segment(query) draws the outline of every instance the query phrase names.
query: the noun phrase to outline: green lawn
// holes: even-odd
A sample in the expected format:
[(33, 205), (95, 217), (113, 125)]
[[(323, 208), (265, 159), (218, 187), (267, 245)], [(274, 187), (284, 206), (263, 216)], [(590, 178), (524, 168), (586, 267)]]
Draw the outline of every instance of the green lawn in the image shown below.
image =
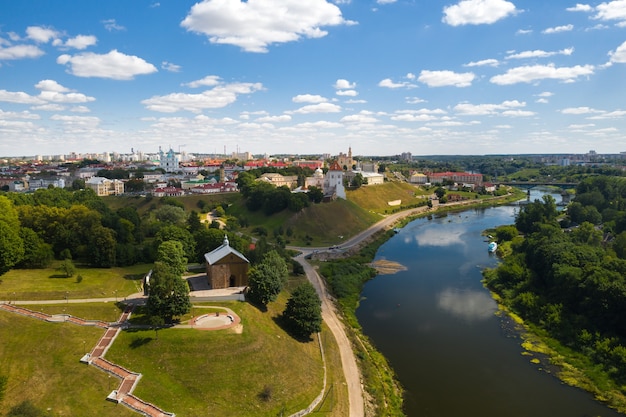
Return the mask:
[(7, 390), (0, 408), (6, 411), (25, 400), (29, 400), (36, 406), (45, 411), (49, 409), (51, 416), (69, 416), (132, 417), (137, 415), (125, 407), (104, 400), (111, 390), (117, 388), (120, 381), (93, 367), (78, 362), (85, 352), (94, 346), (102, 335), (103, 329), (73, 325), (69, 323), (49, 323), (0, 310), (0, 373), (8, 378)]
[[(243, 331), (240, 335), (231, 330), (205, 331), (194, 329), (130, 330), (121, 333), (107, 353), (106, 358), (143, 375), (135, 392), (137, 396), (179, 416), (217, 415), (224, 416), (265, 416), (288, 415), (306, 407), (322, 391), (323, 367), (317, 338), (307, 342), (295, 341), (279, 324), (279, 315), (283, 310), (290, 292), (304, 277), (291, 278), (285, 292), (264, 312), (244, 302), (210, 303), (231, 308), (242, 318)], [(27, 399), (43, 410), (51, 409), (52, 415), (90, 415), (123, 417), (136, 415), (124, 407), (105, 401), (106, 395), (120, 383), (93, 367), (79, 363), (80, 357), (94, 346), (104, 332), (99, 328), (78, 326), (68, 323), (49, 323), (0, 311), (0, 374), (9, 377), (5, 398), (0, 407), (6, 410)], [(312, 416), (338, 417), (347, 415), (348, 403), (339, 353), (333, 336), (324, 324), (321, 336), (327, 361), (328, 383), (324, 399)], [(68, 314), (92, 320), (116, 321), (121, 313), (121, 306), (113, 302), (79, 303), (25, 306), (49, 314)], [(184, 320), (200, 311), (196, 307)], [(261, 395), (264, 391), (270, 394), (265, 400)]]
[[(78, 265), (74, 277), (65, 278), (56, 268), (40, 269), (13, 269), (0, 277), (0, 300), (32, 300), (65, 299), (66, 295), (69, 299), (84, 298), (118, 297), (122, 299), (128, 295), (141, 291), (142, 278), (150, 269), (152, 265), (143, 264), (122, 268), (89, 268)], [(77, 275), (83, 276), (82, 282), (77, 282)]]
[[(382, 213), (394, 208), (411, 206), (423, 202), (429, 193), (422, 188), (407, 183), (399, 182), (386, 182), (380, 185), (364, 186), (352, 191), (347, 191), (347, 198), (358, 206), (366, 210)], [(392, 207), (387, 203), (401, 199), (401, 205)]]

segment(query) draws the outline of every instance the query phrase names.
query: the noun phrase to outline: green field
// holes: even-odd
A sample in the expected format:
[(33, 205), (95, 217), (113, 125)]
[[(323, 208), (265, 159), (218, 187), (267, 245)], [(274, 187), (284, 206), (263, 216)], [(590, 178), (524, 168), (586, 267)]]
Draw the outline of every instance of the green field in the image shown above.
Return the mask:
[[(364, 186), (352, 191), (347, 191), (347, 198), (358, 206), (366, 210), (380, 213), (384, 213), (393, 208), (406, 207), (420, 203), (424, 201), (430, 193), (423, 188), (402, 182), (386, 182), (382, 185)], [(392, 207), (387, 203), (401, 199), (401, 205)]]
[[(142, 278), (150, 270), (151, 265), (142, 264), (124, 268), (90, 268), (77, 265), (76, 271), (73, 277), (66, 277), (59, 271), (53, 267), (45, 269), (14, 269), (1, 276), (0, 291), (0, 300), (10, 301), (23, 300), (62, 300), (66, 298), (72, 299), (91, 298), (112, 298), (117, 297), (121, 299), (128, 295), (141, 291)], [(77, 283), (77, 277), (82, 275), (82, 281)]]
[[(105, 358), (143, 375), (135, 392), (137, 396), (179, 416), (217, 415), (224, 416), (270, 416), (293, 413), (307, 406), (321, 392), (323, 381), (323, 366), (317, 337), (304, 343), (293, 338), (281, 327), (279, 318), (291, 290), (305, 277), (290, 279), (287, 290), (264, 312), (245, 302), (214, 303), (210, 305), (230, 307), (242, 318), (243, 331), (240, 335), (229, 330), (207, 331), (192, 329), (132, 330), (121, 332)], [(25, 400), (29, 400), (39, 408), (57, 416), (90, 415), (122, 417), (136, 415), (124, 407), (105, 401), (106, 395), (120, 383), (95, 368), (79, 363), (80, 357), (94, 346), (104, 332), (99, 328), (78, 326), (68, 323), (49, 323), (0, 310), (0, 375), (8, 377), (8, 383), (2, 407), (7, 410)], [(333, 337), (325, 325), (321, 334), (327, 363), (328, 381), (324, 399), (314, 416), (344, 416), (348, 408), (347, 397), (338, 350)], [(94, 320), (114, 321), (118, 319), (123, 305), (112, 302), (84, 303), (62, 303), (52, 305), (32, 305), (26, 307), (49, 314), (67, 314)], [(35, 292), (24, 281), (22, 285), (26, 292)], [(29, 281), (31, 287), (38, 286), (36, 278)], [(197, 307), (190, 314), (199, 312)]]

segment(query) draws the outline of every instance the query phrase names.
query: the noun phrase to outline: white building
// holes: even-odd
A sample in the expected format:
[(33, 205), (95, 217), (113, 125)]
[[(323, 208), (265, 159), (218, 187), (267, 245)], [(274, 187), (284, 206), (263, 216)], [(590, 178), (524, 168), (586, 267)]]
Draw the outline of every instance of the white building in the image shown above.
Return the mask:
[(333, 196), (339, 198), (346, 199), (346, 195), (345, 188), (343, 184), (343, 170), (340, 165), (335, 161), (330, 167), (325, 177), (323, 190), (325, 198), (328, 197), (332, 198)]
[(94, 190), (98, 196), (120, 195), (124, 193), (124, 183), (121, 181), (116, 179), (112, 180), (107, 178), (101, 177), (92, 177), (85, 182), (85, 186)]

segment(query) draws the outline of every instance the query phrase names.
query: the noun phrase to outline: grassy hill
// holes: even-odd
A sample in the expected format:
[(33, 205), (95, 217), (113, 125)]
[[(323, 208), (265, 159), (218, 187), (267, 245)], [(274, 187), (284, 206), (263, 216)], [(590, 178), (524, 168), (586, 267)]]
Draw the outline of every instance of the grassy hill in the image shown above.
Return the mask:
[[(380, 185), (364, 186), (355, 190), (347, 191), (347, 198), (358, 206), (366, 210), (384, 214), (388, 212), (393, 208), (412, 206), (422, 202), (430, 193), (421, 188), (412, 185), (407, 183), (394, 181), (396, 182), (386, 182)], [(401, 200), (400, 206), (391, 207), (388, 202)]]
[[(287, 290), (264, 312), (245, 302), (211, 303), (229, 307), (241, 317), (244, 331), (239, 335), (228, 330), (208, 331), (192, 329), (161, 329), (157, 336), (153, 330), (128, 330), (121, 333), (105, 357), (143, 375), (134, 394), (182, 417), (210, 415), (227, 416), (264, 416), (289, 415), (307, 406), (322, 391), (323, 367), (317, 338), (304, 342), (292, 338), (280, 325), (280, 317), (290, 292), (304, 277), (292, 277)], [(49, 323), (6, 312), (0, 310), (0, 375), (8, 377), (4, 400), (0, 404), (5, 411), (27, 399), (41, 410), (50, 410), (50, 415), (77, 416), (128, 417), (138, 415), (124, 407), (104, 400), (109, 392), (118, 387), (119, 381), (92, 367), (79, 363), (80, 357), (95, 345), (103, 333), (102, 329), (78, 326), (68, 323)], [(330, 331), (324, 326), (321, 335), (328, 373), (326, 396), (313, 416), (337, 417), (347, 415), (347, 397), (338, 349)], [(62, 304), (55, 305), (34, 305), (29, 308), (51, 314), (65, 313), (85, 318), (113, 321), (119, 317), (121, 311), (114, 303)], [(202, 311), (200, 307), (194, 307), (195, 315)]]

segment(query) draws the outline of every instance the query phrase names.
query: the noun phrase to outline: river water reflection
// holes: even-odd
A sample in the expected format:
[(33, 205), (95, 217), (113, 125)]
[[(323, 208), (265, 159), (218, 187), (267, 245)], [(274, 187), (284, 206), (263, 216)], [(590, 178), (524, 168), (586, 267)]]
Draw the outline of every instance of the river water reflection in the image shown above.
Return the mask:
[(466, 211), (436, 218), (414, 220), (379, 249), (376, 258), (399, 262), (409, 269), (393, 275), (380, 275), (365, 285), (357, 315), (365, 333), (389, 360), (406, 392), (405, 413), (410, 417), (585, 417), (589, 416), (616, 417), (622, 415), (594, 401), (590, 395), (578, 389), (567, 386), (522, 355), (521, 341), (495, 313), (497, 306), (481, 283), (481, 269), (497, 265), (497, 258), (487, 252), (487, 243), (481, 232), (488, 228), (513, 223), (515, 210), (512, 206)]

